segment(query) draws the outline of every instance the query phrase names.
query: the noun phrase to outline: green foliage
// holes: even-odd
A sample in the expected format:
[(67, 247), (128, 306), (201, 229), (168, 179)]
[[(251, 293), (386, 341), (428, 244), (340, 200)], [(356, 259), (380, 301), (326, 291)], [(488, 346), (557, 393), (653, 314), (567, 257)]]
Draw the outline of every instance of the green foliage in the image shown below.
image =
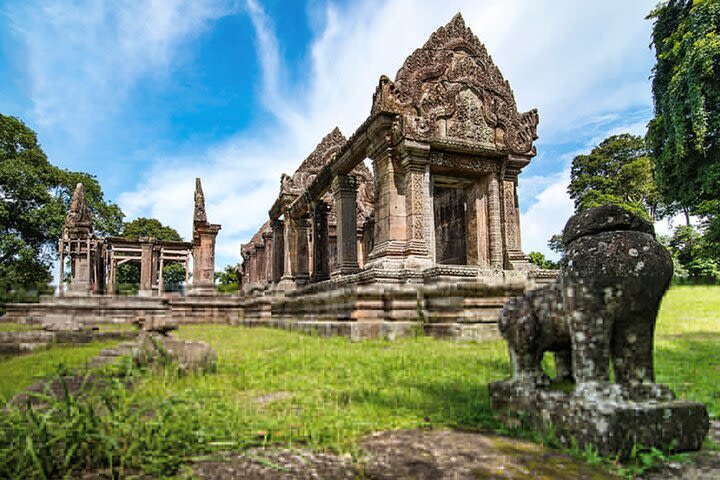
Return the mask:
[(178, 232), (172, 228), (163, 225), (158, 219), (141, 217), (129, 222), (124, 223), (122, 231), (120, 235), (127, 238), (136, 240), (141, 237), (153, 237), (159, 240), (174, 241), (184, 241)]
[(720, 259), (717, 255), (717, 244), (709, 240), (708, 235), (704, 235), (693, 226), (680, 226), (675, 229), (672, 237), (665, 240), (674, 260), (675, 272), (675, 280), (681, 282), (704, 283), (714, 283), (720, 280)]
[(559, 269), (559, 263), (545, 258), (544, 253), (534, 251), (529, 253), (530, 261), (532, 264), (536, 265), (542, 269)]
[(219, 272), (215, 272), (214, 277), (215, 280), (218, 284), (218, 292), (227, 293), (237, 292), (239, 289), (239, 280), (236, 266), (232, 265), (227, 265), (223, 271)]
[[(141, 217), (129, 222), (124, 223), (120, 236), (136, 240), (142, 237), (153, 237), (159, 240), (174, 241), (184, 241), (179, 233), (173, 228), (163, 225), (158, 219)], [(121, 290), (126, 289), (130, 293), (136, 293), (135, 286), (140, 282), (140, 266), (138, 262), (129, 262), (118, 266), (116, 274), (116, 280)], [(185, 266), (179, 263), (175, 262), (165, 264), (163, 268), (163, 281), (166, 287), (175, 288), (185, 281)]]
[(652, 91), (655, 104), (655, 118), (649, 123), (648, 141), (656, 161), (658, 189), (668, 203), (675, 202), (694, 209), (701, 201), (720, 199), (720, 0), (670, 0), (659, 4), (647, 17), (653, 20), (653, 41), (657, 61), (653, 73)]
[(614, 204), (649, 219), (654, 218), (658, 208), (658, 198), (653, 179), (653, 162), (649, 156), (644, 140), (640, 137), (626, 134), (612, 136), (604, 140), (587, 155), (579, 155), (574, 158), (571, 169), (571, 180), (567, 191), (575, 204), (576, 212), (605, 204)]
[(562, 234), (553, 234), (547, 243), (549, 249), (563, 256), (565, 252), (565, 248), (562, 242)]
[(103, 193), (96, 179), (88, 174), (64, 170), (51, 165), (39, 144), (35, 133), (17, 118), (0, 114), (0, 190), (2, 197), (0, 204), (0, 309), (5, 302), (32, 300), (40, 293), (47, 292), (51, 276), (49, 267), (56, 256), (57, 242), (63, 227), (66, 210), (77, 182), (84, 183), (89, 208), (97, 231), (101, 234), (114, 234), (119, 231), (123, 215), (118, 206), (104, 200)]

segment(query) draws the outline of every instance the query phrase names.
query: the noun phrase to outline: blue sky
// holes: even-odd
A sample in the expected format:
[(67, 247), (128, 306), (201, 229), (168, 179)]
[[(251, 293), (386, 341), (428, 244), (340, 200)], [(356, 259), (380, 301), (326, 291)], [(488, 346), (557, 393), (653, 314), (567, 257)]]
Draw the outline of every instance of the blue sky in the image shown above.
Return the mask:
[(523, 249), (547, 252), (546, 239), (559, 232), (573, 209), (566, 193), (570, 160), (612, 133), (643, 133), (652, 112), (649, 78), (654, 61), (650, 43), (651, 23), (644, 18), (656, 1), (498, 0), (436, 1), (387, 0), (383, 1), (179, 0), (60, 1), (0, 0), (0, 112), (20, 117), (35, 131), (51, 162), (62, 167), (96, 174), (108, 198), (120, 204), (129, 219), (150, 215), (177, 229), (186, 239), (190, 236), (194, 177), (202, 177), (210, 221), (224, 225), (218, 239), (217, 268), (240, 261), (239, 248), (267, 218), (267, 211), (278, 192), (280, 172), (292, 172), (318, 141), (336, 125), (349, 137), (369, 113), (372, 94), (381, 73), (393, 77), (406, 57), (458, 11), (484, 44), (513, 88), (520, 111), (540, 109), (538, 155), (520, 177)]

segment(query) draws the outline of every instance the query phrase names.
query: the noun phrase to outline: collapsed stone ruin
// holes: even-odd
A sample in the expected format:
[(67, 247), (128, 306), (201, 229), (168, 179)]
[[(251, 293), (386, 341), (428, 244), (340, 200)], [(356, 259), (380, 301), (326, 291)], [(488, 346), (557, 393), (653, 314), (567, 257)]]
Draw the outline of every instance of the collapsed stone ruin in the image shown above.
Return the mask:
[(269, 210), (269, 219), (241, 249), (243, 261), (240, 271), (243, 292), (247, 297), (238, 322), (245, 325), (268, 325), (350, 335), (354, 337), (401, 335), (420, 327), (430, 334), (485, 338), (496, 330), (496, 316), (507, 298), (552, 278), (553, 274), (535, 269), (522, 251), (517, 191), (518, 175), (534, 156), (538, 111), (518, 112), (511, 88), (483, 46), (458, 14), (406, 60), (393, 81), (382, 75), (372, 99), (370, 114), (349, 139), (335, 127), (291, 175), (282, 175), (279, 195)]
[[(56, 296), (43, 296), (37, 304), (6, 304), (6, 320), (39, 324), (50, 328), (66, 324), (131, 323), (141, 318), (173, 318), (185, 322), (230, 322), (237, 317), (239, 309), (238, 299), (216, 295), (214, 280), (215, 262), (215, 240), (221, 226), (207, 222), (204, 196), (200, 179), (196, 179), (192, 242), (167, 241), (145, 236), (135, 239), (120, 237), (100, 237), (95, 233), (83, 186), (78, 184), (73, 194), (58, 247), (60, 260), (58, 273), (60, 280)], [(140, 281), (138, 295), (116, 295), (116, 267), (129, 262), (139, 263)], [(163, 267), (172, 261), (185, 266), (185, 294), (167, 292), (163, 280)], [(69, 282), (65, 280), (66, 262), (70, 265)], [(192, 283), (190, 283), (190, 262), (192, 258)]]
[[(670, 283), (673, 267), (670, 253), (656, 241), (652, 224), (616, 206), (601, 206), (575, 215), (567, 222), (562, 239), (566, 252), (556, 283), (512, 299), (504, 308), (498, 325), (508, 344), (513, 368), (513, 378), (507, 381), (490, 383), (489, 390), (494, 408), (504, 410), (537, 428), (550, 429), (569, 446), (574, 442), (581, 448), (591, 445), (604, 455), (629, 456), (636, 445), (681, 451), (700, 449), (709, 427), (707, 410), (704, 404), (676, 400), (669, 388), (655, 383), (653, 353), (655, 324), (660, 302)], [(545, 351), (556, 352), (556, 375), (552, 383), (541, 365)], [(614, 383), (610, 383), (610, 365), (613, 369)]]

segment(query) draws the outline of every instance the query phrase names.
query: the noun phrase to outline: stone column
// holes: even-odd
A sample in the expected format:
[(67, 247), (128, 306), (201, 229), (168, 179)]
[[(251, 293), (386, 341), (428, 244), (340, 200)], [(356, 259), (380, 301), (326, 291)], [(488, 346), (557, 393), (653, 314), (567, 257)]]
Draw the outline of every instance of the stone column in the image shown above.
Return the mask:
[(378, 267), (387, 264), (379, 259), (397, 258), (401, 261), (404, 251), (406, 235), (406, 209), (404, 181), (401, 169), (393, 149), (386, 146), (371, 156), (373, 160), (374, 179), (376, 183), (376, 188), (373, 249), (368, 256), (371, 264), (373, 260), (378, 259), (375, 263)]
[(153, 280), (152, 276), (153, 272), (153, 253), (154, 239), (146, 237), (141, 237), (139, 240), (141, 248), (140, 275), (140, 287), (138, 295), (141, 296), (152, 296), (152, 286)]
[(297, 252), (297, 232), (294, 219), (290, 218), (286, 212), (284, 224), (285, 228), (284, 235), (284, 249), (283, 274), (280, 281), (279, 286), (281, 290), (289, 290), (295, 288), (295, 271), (296, 265), (295, 256)]
[(273, 245), (272, 239), (274, 234), (271, 232), (264, 232), (262, 236), (264, 247), (264, 276), (262, 280), (265, 283), (271, 283), (272, 279), (272, 267)]
[(266, 259), (265, 245), (264, 242), (256, 244), (256, 263), (257, 275), (256, 282), (263, 285), (267, 278), (266, 265), (267, 264)]
[(214, 277), (214, 271), (215, 267), (214, 262), (216, 237), (221, 227), (215, 224), (197, 225), (194, 233), (193, 256), (193, 285), (190, 293), (195, 294), (211, 294), (215, 293)]
[(58, 287), (57, 296), (64, 296), (65, 266), (65, 262), (64, 241), (61, 239), (59, 242), (59, 249), (58, 283)]
[(489, 268), (490, 264), (488, 224), (488, 215), (487, 180), (477, 181), (471, 186), (466, 189), (466, 195), (467, 209), (466, 216), (467, 234), (467, 261), (468, 265), (476, 265), (482, 268)]
[(516, 181), (513, 179), (503, 181), (503, 214), (506, 248), (510, 250), (521, 251), (519, 216), (519, 211), (517, 203), (516, 186)]
[(329, 249), (328, 241), (329, 237), (328, 220), (329, 207), (324, 201), (320, 200), (315, 205), (313, 211), (312, 229), (313, 245), (313, 270), (311, 280), (313, 282), (319, 282), (329, 279)]
[(504, 261), (501, 209), (499, 181), (496, 173), (490, 175), (488, 186), (488, 208), (489, 226), (488, 224), (489, 238), (490, 267), (496, 269), (502, 269)]
[(305, 218), (300, 218), (292, 220), (295, 224), (296, 235), (295, 250), (294, 258), (295, 262), (293, 269), (296, 284), (300, 285), (308, 283), (309, 278), (309, 264), (310, 258), (309, 241), (309, 237), (311, 225), (309, 219)]
[(276, 284), (279, 283), (284, 273), (285, 240), (284, 242), (285, 227), (283, 220), (274, 220), (272, 223), (272, 233), (273, 237), (272, 246), (272, 271), (271, 275), (272, 283)]
[(429, 266), (431, 262), (429, 255), (431, 248), (428, 241), (428, 233), (426, 227), (426, 219), (427, 211), (426, 206), (429, 202), (429, 155), (430, 149), (429, 145), (419, 144), (404, 145), (402, 164), (404, 172), (406, 227), (406, 237), (405, 254), (424, 260)]
[(249, 252), (249, 257), (250, 261), (249, 278), (250, 284), (254, 285), (257, 281), (258, 277), (257, 270), (257, 251), (253, 246)]
[(334, 196), (337, 218), (337, 268), (333, 274), (338, 275), (350, 274), (359, 271), (357, 256), (357, 204), (356, 199), (358, 182), (354, 176), (336, 176), (332, 182), (332, 191)]

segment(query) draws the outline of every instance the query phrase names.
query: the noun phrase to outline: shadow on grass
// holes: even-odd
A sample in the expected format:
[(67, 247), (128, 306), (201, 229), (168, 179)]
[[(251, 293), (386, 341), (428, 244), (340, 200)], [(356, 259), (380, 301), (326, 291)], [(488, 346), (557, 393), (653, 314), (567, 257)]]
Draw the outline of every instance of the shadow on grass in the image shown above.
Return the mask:
[[(428, 378), (420, 382), (410, 379), (400, 379), (395, 381), (392, 390), (386, 391), (379, 389), (365, 389), (358, 398), (355, 391), (346, 392), (354, 402), (364, 402), (379, 410), (402, 410), (402, 414), (422, 419), (425, 426), (445, 426), (465, 430), (491, 429), (496, 430), (500, 425), (491, 406), (486, 382), (476, 378), (443, 377), (439, 378)], [(500, 380), (509, 376), (511, 372), (508, 362), (498, 360), (482, 361), (485, 371), (497, 372), (488, 381)]]

